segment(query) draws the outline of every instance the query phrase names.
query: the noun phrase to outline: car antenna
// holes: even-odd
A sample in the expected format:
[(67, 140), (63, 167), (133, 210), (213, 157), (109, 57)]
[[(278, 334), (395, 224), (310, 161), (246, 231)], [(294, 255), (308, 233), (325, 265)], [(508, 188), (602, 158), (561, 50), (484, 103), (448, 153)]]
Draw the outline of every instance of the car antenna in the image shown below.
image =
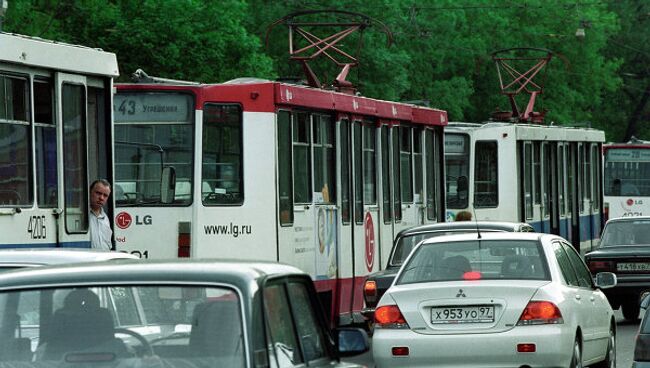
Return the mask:
[(475, 223), (478, 236), (478, 239), (481, 239), (481, 235), (479, 226), (477, 217), (476, 216), (475, 209), (473, 205), (471, 206)]

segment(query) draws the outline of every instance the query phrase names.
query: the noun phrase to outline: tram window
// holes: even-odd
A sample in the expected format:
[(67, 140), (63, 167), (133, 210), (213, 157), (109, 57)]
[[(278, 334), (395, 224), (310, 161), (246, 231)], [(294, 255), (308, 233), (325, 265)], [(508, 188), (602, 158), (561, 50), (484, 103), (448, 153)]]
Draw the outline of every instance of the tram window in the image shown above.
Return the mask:
[(399, 127), (395, 127), (391, 128), (393, 160), (392, 170), (393, 176), (392, 174), (394, 188), (393, 189), (393, 196), (394, 218), (395, 222), (399, 222), (402, 219), (401, 202), (400, 168), (399, 143), (398, 131)]
[(458, 183), (466, 182), (469, 177), (469, 136), (466, 134), (444, 133), (444, 140), (446, 177), (446, 189), (447, 207), (453, 209), (462, 209), (467, 208), (469, 199), (467, 192), (460, 193)]
[(80, 85), (63, 84), (62, 88), (63, 128), (64, 133), (63, 140), (65, 207), (65, 221), (67, 233), (74, 233), (87, 232), (88, 226), (88, 190), (86, 186), (87, 179), (86, 156), (86, 102), (84, 86)]
[(535, 204), (541, 204), (541, 142), (533, 142), (533, 160), (534, 192), (534, 196), (533, 196)]
[(601, 166), (599, 160), (601, 156), (600, 153), (600, 147), (595, 144), (591, 146), (592, 167), (591, 165), (592, 170), (591, 177), (592, 185), (591, 198), (593, 207), (597, 212), (600, 207), (600, 195), (599, 197), (600, 190), (599, 186), (600, 182), (600, 170)]
[(291, 116), (289, 111), (278, 111), (278, 185), (279, 207), (280, 215), (279, 217), (281, 225), (288, 225), (293, 223), (293, 208), (292, 167), (292, 159)]
[(354, 183), (354, 218), (356, 224), (363, 224), (363, 188), (362, 151), (361, 123), (358, 121), (353, 121), (353, 161), (354, 167), (353, 171), (354, 173), (353, 177)]
[(415, 128), (413, 136), (413, 149), (414, 171), (414, 190), (415, 188), (414, 201), (417, 203), (422, 203), (423, 199), (423, 171), (422, 140), (421, 130)]
[(590, 200), (591, 196), (592, 187), (591, 186), (591, 158), (590, 145), (587, 143), (583, 145), (583, 156), (584, 160), (580, 161), (584, 163), (584, 168), (582, 172), (583, 178), (583, 196), (585, 200)]
[(407, 127), (399, 127), (400, 143), (400, 176), (402, 201), (408, 203), (413, 203), (412, 167), (411, 156), (412, 152), (411, 137), (411, 128)]
[[(496, 207), (498, 204), (498, 159), (497, 142), (491, 141), (477, 141), (475, 147), (475, 163), (474, 170), (475, 174), (474, 193), (474, 207)], [(464, 188), (459, 188), (459, 192), (463, 189)]]
[(52, 208), (58, 206), (57, 144), (56, 143), (56, 126), (54, 118), (54, 105), (53, 86), (51, 80), (34, 80), (34, 86), (35, 143), (37, 194), (37, 199), (39, 207), (44, 208)]
[(308, 113), (300, 112), (294, 114), (293, 125), (293, 156), (294, 164), (293, 168), (294, 190), (294, 199), (295, 203), (311, 203), (312, 199), (311, 182), (311, 176), (310, 133), (310, 116)]
[(543, 169), (544, 186), (543, 191), (543, 200), (542, 200), (544, 211), (544, 217), (549, 217), (551, 209), (550, 206), (550, 198), (552, 195), (552, 187), (551, 164), (551, 146), (547, 143), (542, 143)]
[(314, 160), (314, 191), (317, 203), (335, 203), (336, 197), (336, 185), (335, 181), (336, 167), (336, 151), (334, 129), (331, 117), (326, 115), (314, 115), (313, 132)]
[(524, 142), (524, 173), (523, 177), (524, 181), (524, 197), (525, 213), (526, 219), (533, 219), (533, 198), (532, 200), (533, 192), (532, 188), (533, 184), (533, 168), (532, 145), (530, 142)]
[[(189, 205), (192, 201), (193, 173), (193, 151), (194, 137), (192, 124), (194, 104), (192, 96), (180, 93), (118, 93), (114, 96), (115, 162), (115, 198), (117, 206), (160, 205), (160, 185), (163, 166), (174, 166), (176, 174), (175, 198), (172, 205), (179, 206)], [(171, 110), (144, 109), (144, 106), (156, 106), (161, 105), (172, 106)]]
[(363, 178), (364, 182), (364, 204), (373, 205), (377, 204), (376, 175), (376, 146), (375, 129), (374, 125), (364, 124), (363, 127), (363, 168), (364, 174)]
[(88, 133), (88, 178), (104, 178), (108, 177), (110, 159), (106, 155), (109, 150), (107, 147), (109, 138), (106, 132), (110, 131), (110, 125), (112, 121), (106, 117), (106, 98), (104, 88), (88, 86), (87, 93)]
[(237, 105), (206, 104), (204, 107), (203, 122), (202, 182), (202, 200), (204, 205), (231, 205), (242, 204), (244, 200), (243, 181), (242, 114), (241, 107)]
[(32, 201), (31, 136), (28, 115), (28, 96), (29, 92), (26, 78), (0, 75), (0, 137), (11, 137), (0, 142), (0, 206), (24, 206), (31, 205)]
[(558, 146), (558, 171), (559, 175), (558, 176), (558, 192), (559, 202), (560, 216), (563, 217), (565, 216), (565, 169), (566, 171), (565, 162), (565, 151), (563, 145), (559, 144)]
[(340, 191), (341, 203), (341, 213), (342, 223), (345, 225), (350, 224), (350, 163), (349, 159), (350, 153), (349, 124), (349, 120), (341, 120), (340, 125), (340, 163), (341, 171), (340, 175), (341, 185)]
[(574, 144), (569, 144), (571, 145), (566, 146), (568, 167), (567, 172), (567, 204), (568, 202), (567, 213), (571, 216), (573, 213), (573, 199), (577, 197), (575, 191), (574, 181), (575, 179), (575, 171), (576, 165), (575, 161)]
[(382, 170), (381, 174), (382, 190), (382, 210), (384, 223), (389, 224), (391, 223), (392, 219), (390, 183), (390, 145), (388, 127), (384, 124), (380, 129), (381, 150), (380, 148)]
[(427, 220), (437, 220), (437, 185), (440, 172), (436, 157), (438, 157), (436, 142), (433, 130), (425, 130), (425, 137), (424, 144), (426, 169), (425, 173), (426, 179), (426, 204)]

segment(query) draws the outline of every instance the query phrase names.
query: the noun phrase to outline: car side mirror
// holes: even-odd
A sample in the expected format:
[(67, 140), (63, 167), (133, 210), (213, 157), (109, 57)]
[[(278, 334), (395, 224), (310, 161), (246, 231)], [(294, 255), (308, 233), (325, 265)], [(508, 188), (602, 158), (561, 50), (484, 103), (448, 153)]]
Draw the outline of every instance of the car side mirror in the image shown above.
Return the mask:
[(367, 352), (369, 349), (369, 341), (367, 333), (363, 330), (359, 328), (353, 328), (348, 327), (344, 328), (339, 328), (335, 329), (335, 333), (338, 343), (338, 352), (341, 357), (346, 357), (358, 355)]
[(596, 276), (595, 283), (598, 288), (603, 289), (611, 288), (617, 285), (617, 275), (611, 272), (600, 272), (596, 274)]
[(647, 291), (643, 293), (642, 294), (640, 298), (640, 307), (641, 309), (645, 309), (647, 310), (650, 305), (650, 292)]

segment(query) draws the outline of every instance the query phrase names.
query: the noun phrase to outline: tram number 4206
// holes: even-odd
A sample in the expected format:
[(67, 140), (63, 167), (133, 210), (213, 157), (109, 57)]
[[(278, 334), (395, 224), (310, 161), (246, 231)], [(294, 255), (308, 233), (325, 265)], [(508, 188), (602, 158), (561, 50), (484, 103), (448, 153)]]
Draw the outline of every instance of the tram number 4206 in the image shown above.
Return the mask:
[(30, 217), (27, 230), (28, 233), (32, 239), (45, 239), (47, 235), (45, 220), (45, 215), (35, 215)]

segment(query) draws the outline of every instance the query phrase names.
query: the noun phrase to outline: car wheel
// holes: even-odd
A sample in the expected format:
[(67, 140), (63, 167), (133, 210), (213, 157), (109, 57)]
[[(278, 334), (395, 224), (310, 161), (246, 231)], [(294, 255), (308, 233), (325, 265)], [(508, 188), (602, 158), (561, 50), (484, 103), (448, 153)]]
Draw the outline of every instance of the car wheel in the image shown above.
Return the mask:
[(638, 317), (640, 312), (640, 306), (638, 303), (634, 302), (627, 302), (623, 304), (622, 305), (622, 313), (625, 319), (633, 322), (638, 321)]
[(573, 351), (573, 355), (571, 361), (570, 368), (583, 368), (581, 352), (580, 342), (576, 339), (574, 343)]
[(594, 368), (616, 368), (616, 337), (614, 329), (610, 327), (609, 339), (606, 354), (605, 360), (602, 361), (592, 366)]

